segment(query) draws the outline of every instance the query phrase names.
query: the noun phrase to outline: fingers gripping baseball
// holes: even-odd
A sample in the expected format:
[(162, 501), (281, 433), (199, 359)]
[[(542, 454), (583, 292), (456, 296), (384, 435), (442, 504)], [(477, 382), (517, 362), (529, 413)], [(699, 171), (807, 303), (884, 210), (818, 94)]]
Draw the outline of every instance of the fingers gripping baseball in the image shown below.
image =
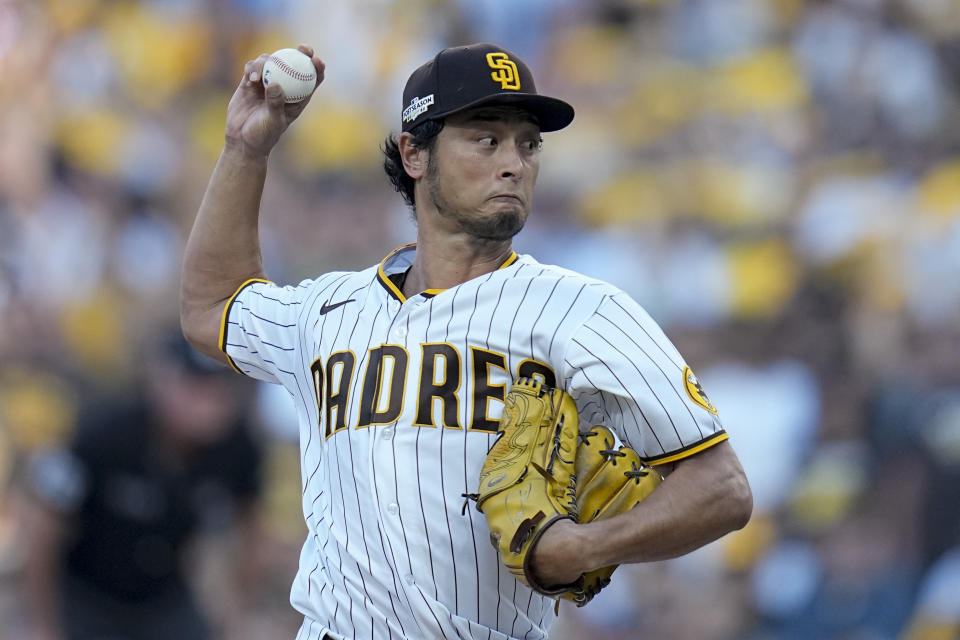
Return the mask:
[(295, 102), (286, 102), (281, 82), (263, 83), (264, 68), (272, 56), (263, 54), (245, 64), (243, 76), (230, 101), (227, 111), (226, 138), (227, 144), (236, 146), (250, 156), (267, 156), (286, 129), (303, 111), (316, 87), (323, 81), (325, 66), (321, 59), (315, 55), (311, 47), (301, 44), (297, 50), (306, 58), (305, 65), (314, 69), (316, 77), (313, 87), (306, 96)]

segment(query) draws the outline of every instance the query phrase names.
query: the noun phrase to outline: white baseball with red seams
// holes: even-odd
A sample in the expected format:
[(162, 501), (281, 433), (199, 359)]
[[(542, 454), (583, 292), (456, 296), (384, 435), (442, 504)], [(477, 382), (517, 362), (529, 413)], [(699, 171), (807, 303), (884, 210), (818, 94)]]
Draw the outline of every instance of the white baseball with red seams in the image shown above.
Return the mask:
[(316, 85), (317, 74), (311, 58), (299, 50), (291, 48), (285, 48), (272, 53), (264, 64), (262, 75), (262, 81), (265, 88), (275, 83), (281, 86), (287, 103), (298, 102), (310, 96)]

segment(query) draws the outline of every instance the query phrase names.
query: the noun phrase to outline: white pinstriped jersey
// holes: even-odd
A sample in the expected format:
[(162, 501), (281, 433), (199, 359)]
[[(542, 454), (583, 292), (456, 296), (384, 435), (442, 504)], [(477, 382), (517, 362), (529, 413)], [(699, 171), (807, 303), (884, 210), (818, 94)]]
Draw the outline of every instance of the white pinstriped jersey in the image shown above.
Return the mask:
[(516, 581), (500, 564), (483, 517), (471, 507), (463, 513), (464, 493), (475, 492), (482, 462), (493, 442), (505, 392), (518, 375), (538, 376), (570, 392), (578, 404), (583, 429), (602, 421), (652, 464), (678, 459), (727, 439), (713, 408), (674, 347), (639, 305), (613, 286), (515, 253), (497, 270), (446, 290), (431, 290), (406, 299), (391, 278), (411, 266), (416, 248), (409, 244), (391, 253), (381, 264), (358, 272), (335, 272), (285, 288), (258, 279), (244, 284), (226, 306), (220, 345), (240, 372), (286, 386), (296, 402), (300, 427), (303, 511), (309, 531), (291, 594), (292, 604), (306, 616), (296, 640), (316, 640), (326, 631), (349, 639), (545, 638), (554, 616), (554, 602)]

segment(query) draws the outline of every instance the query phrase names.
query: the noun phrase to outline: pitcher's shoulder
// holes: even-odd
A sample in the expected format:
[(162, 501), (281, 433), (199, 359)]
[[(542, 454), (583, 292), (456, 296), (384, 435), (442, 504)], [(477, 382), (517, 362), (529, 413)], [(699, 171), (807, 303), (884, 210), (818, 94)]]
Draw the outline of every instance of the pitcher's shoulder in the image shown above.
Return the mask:
[(518, 280), (535, 280), (538, 287), (555, 285), (559, 289), (577, 291), (581, 290), (588, 291), (593, 295), (610, 296), (622, 293), (619, 288), (607, 282), (558, 265), (541, 263), (529, 255), (521, 254), (515, 264), (514, 278)]

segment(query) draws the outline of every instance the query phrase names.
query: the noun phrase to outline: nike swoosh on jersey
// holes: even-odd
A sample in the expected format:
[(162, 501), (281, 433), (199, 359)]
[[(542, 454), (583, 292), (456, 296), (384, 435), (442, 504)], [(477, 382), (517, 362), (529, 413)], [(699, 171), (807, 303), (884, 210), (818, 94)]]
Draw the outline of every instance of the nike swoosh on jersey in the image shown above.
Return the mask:
[(329, 298), (321, 307), (319, 311), (319, 315), (323, 315), (331, 311), (348, 303), (356, 301), (354, 299), (350, 299), (331, 304)]
[(348, 300), (342, 300), (339, 302), (335, 302), (331, 305), (329, 298), (320, 308), (320, 315), (327, 313), (329, 313), (338, 307), (341, 307), (349, 302), (357, 302), (352, 297)]

